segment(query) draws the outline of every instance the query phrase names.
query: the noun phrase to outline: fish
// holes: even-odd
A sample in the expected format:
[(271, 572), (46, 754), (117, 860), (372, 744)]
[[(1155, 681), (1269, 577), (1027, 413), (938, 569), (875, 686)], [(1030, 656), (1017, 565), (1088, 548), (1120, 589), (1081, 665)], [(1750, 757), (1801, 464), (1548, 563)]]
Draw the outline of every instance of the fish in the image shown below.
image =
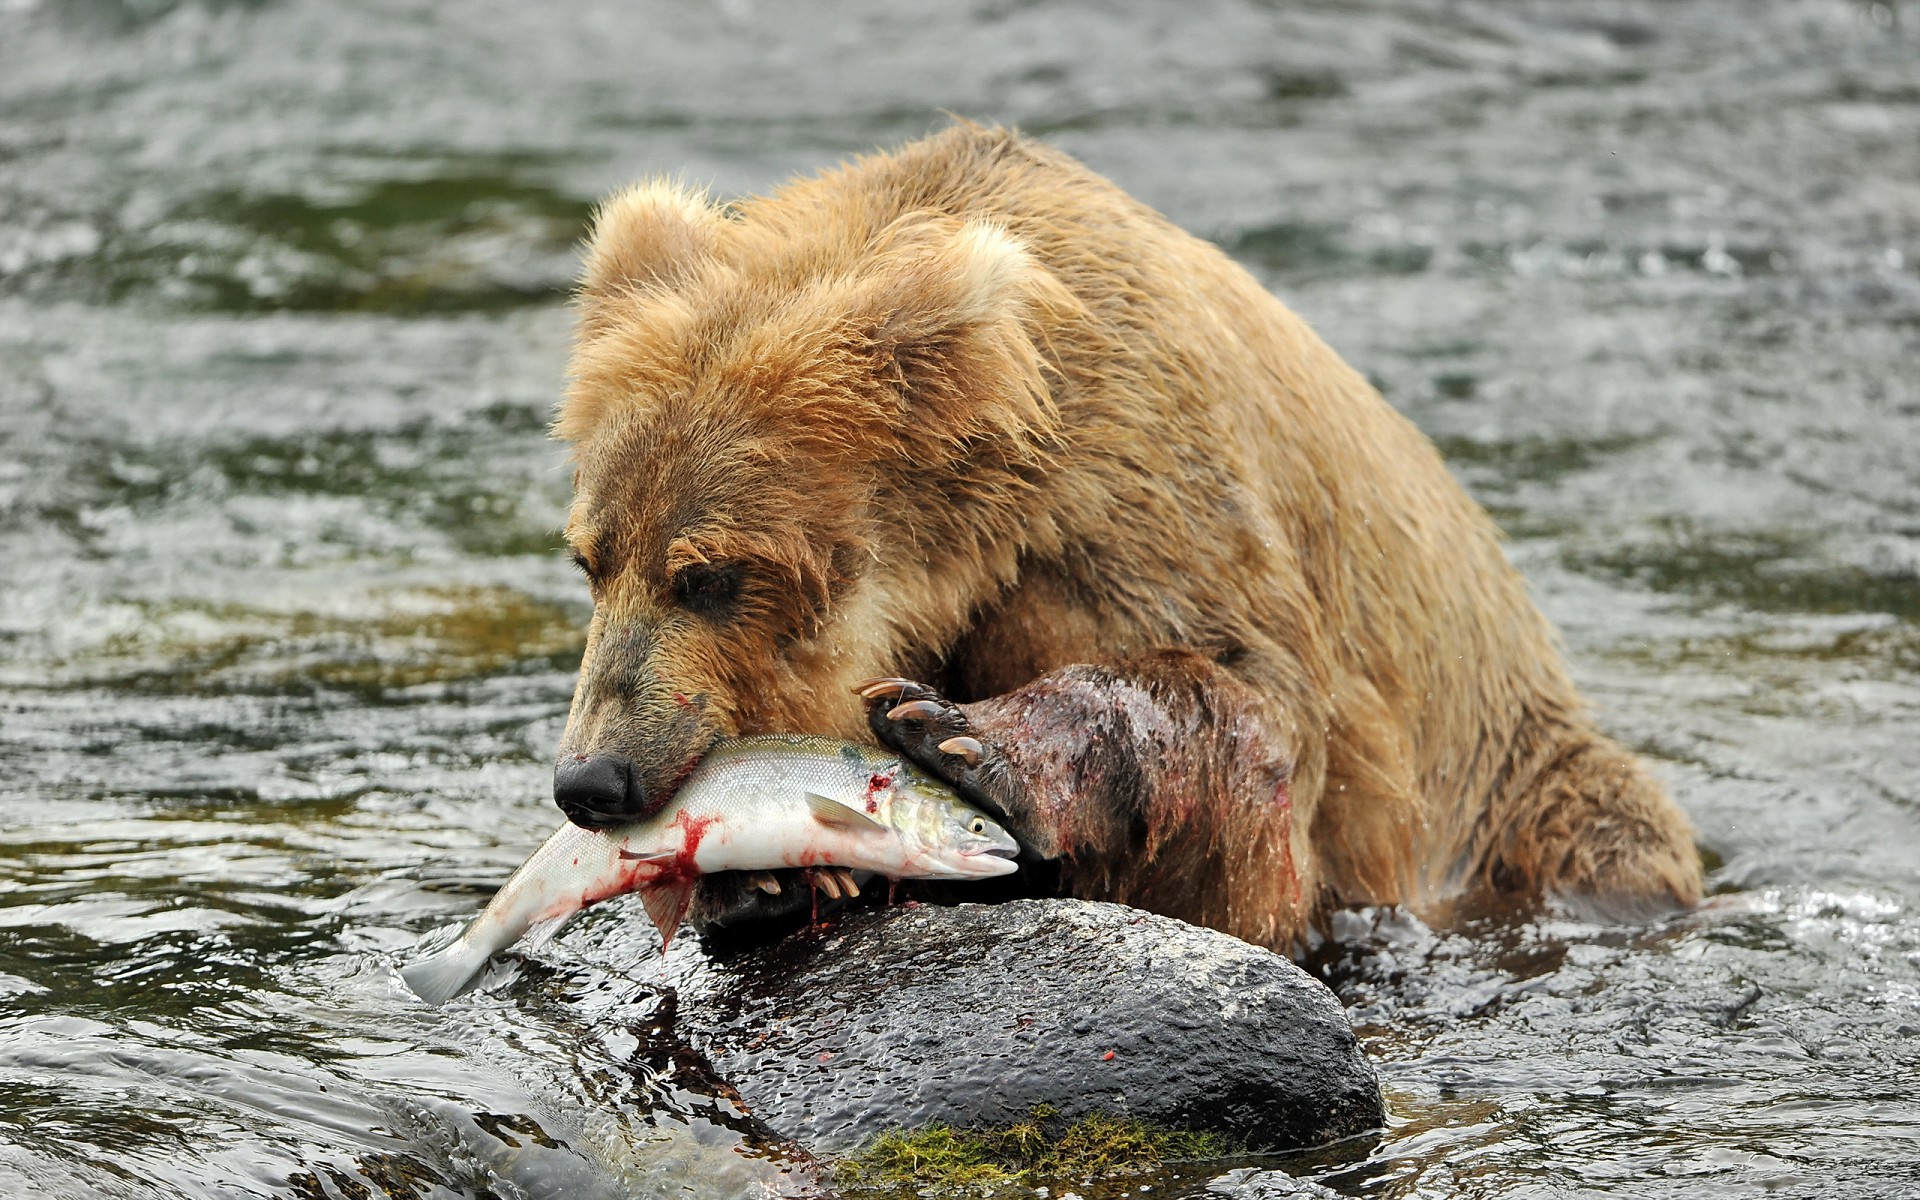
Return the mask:
[(483, 911), (455, 941), (401, 969), (402, 978), (419, 997), (437, 1005), (465, 991), (493, 955), (518, 941), (536, 926), (557, 927), (583, 908), (614, 896), (639, 890), (646, 911), (668, 945), (686, 915), (700, 874), (815, 866), (870, 871), (894, 879), (981, 879), (1014, 873), (1019, 845), (1000, 825), (964, 801), (949, 787), (889, 751), (823, 737), (769, 733), (721, 740), (706, 753), (663, 807), (645, 820), (600, 831), (564, 824), (512, 874)]

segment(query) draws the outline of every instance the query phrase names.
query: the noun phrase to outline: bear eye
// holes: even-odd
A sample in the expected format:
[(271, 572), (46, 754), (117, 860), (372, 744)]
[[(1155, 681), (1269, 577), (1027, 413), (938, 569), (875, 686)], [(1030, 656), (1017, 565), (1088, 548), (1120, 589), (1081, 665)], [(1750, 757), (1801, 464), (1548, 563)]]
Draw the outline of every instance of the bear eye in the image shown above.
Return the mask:
[(674, 576), (672, 586), (677, 601), (686, 609), (699, 615), (716, 617), (725, 615), (738, 598), (743, 572), (739, 563), (697, 563), (685, 567)]
[(589, 560), (580, 550), (570, 548), (569, 556), (574, 566), (591, 582), (596, 581), (596, 575)]

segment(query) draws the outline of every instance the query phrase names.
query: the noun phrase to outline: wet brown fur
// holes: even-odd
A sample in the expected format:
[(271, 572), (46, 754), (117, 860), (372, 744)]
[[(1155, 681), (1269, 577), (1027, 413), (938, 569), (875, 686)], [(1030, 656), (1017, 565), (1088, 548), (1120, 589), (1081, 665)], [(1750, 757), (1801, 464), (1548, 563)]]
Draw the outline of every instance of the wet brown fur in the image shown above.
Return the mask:
[[(661, 181), (613, 197), (599, 215), (580, 297), (581, 330), (557, 433), (575, 446), (578, 468), (569, 535), (594, 580), (595, 613), (563, 752), (628, 754), (650, 786), (665, 787), (713, 734), (784, 729), (866, 737), (856, 680), (903, 673), (940, 685), (1025, 775), (1024, 837), (1066, 857), (1070, 889), (1190, 918), (1267, 945), (1290, 946), (1329, 905), (1406, 904), (1434, 915), (1468, 891), (1579, 896), (1649, 908), (1697, 900), (1700, 874), (1685, 818), (1633, 757), (1593, 730), (1564, 672), (1554, 636), (1502, 554), (1492, 524), (1449, 475), (1430, 442), (1243, 269), (1057, 151), (1007, 131), (967, 125), (725, 207)], [(741, 596), (723, 615), (692, 613), (676, 601), (675, 573), (697, 563), (740, 563)]]

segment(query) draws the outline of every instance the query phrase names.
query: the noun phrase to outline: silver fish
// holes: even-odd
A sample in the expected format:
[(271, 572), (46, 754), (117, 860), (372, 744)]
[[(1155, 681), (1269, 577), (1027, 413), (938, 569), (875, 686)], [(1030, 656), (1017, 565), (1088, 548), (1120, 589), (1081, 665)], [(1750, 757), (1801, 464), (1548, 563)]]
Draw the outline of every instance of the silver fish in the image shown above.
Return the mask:
[(567, 823), (514, 872), (479, 917), (452, 944), (402, 969), (402, 977), (421, 998), (438, 1004), (464, 991), (492, 955), (519, 940), (533, 925), (564, 920), (590, 904), (635, 890), (667, 942), (686, 916), (699, 875), (728, 870), (761, 871), (792, 867), (834, 867), (875, 872), (888, 878), (971, 879), (1012, 874), (1019, 845), (1000, 826), (959, 799), (949, 788), (888, 751), (816, 736), (775, 734), (721, 740), (706, 754), (663, 809), (641, 822), (597, 832)]

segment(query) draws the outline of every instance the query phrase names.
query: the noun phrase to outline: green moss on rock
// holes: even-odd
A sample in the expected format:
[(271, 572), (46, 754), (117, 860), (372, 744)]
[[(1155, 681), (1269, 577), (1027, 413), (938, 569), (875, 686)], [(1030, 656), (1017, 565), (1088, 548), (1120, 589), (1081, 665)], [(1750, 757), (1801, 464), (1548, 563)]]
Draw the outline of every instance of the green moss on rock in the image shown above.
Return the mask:
[(1133, 1119), (1098, 1112), (1076, 1122), (1065, 1122), (1051, 1105), (1035, 1106), (1028, 1119), (1003, 1128), (976, 1130), (937, 1125), (914, 1131), (890, 1130), (862, 1150), (842, 1160), (835, 1169), (836, 1182), (849, 1195), (887, 1195), (924, 1190), (990, 1193), (1008, 1185), (1029, 1186), (1056, 1180), (1081, 1180), (1149, 1172), (1168, 1162), (1226, 1157), (1238, 1150), (1221, 1135), (1163, 1128)]

